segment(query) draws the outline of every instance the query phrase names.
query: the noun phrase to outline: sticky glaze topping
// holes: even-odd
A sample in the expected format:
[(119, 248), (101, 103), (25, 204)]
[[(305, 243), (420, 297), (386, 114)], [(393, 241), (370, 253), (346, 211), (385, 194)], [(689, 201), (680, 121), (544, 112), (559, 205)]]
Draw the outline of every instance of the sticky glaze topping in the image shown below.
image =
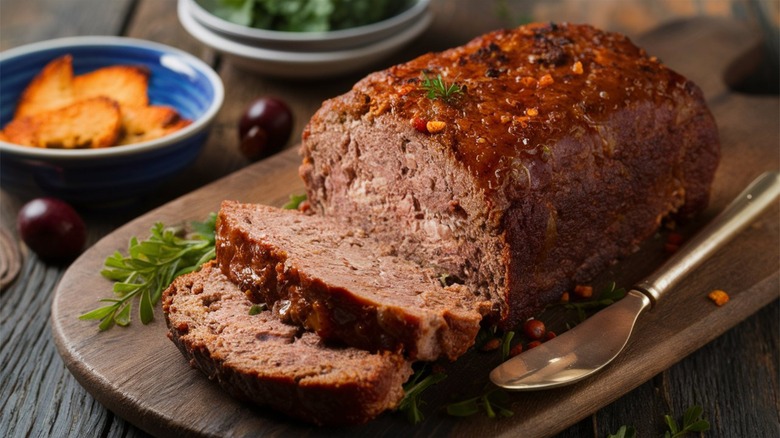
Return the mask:
[[(508, 183), (525, 186), (531, 182), (530, 170), (549, 160), (560, 140), (591, 135), (600, 137), (598, 153), (611, 154), (613, 146), (601, 128), (619, 110), (643, 103), (672, 108), (677, 94), (698, 92), (694, 86), (634, 45), (627, 37), (580, 25), (534, 24), (510, 31), (498, 31), (478, 38), (466, 45), (440, 53), (424, 55), (412, 61), (369, 76), (354, 87), (356, 91), (367, 95), (370, 100), (370, 114), (375, 117), (388, 113), (409, 121), (415, 128), (451, 150), (456, 160), (469, 169), (483, 190), (493, 191)], [(420, 84), (426, 76), (440, 75), (448, 84), (455, 83), (464, 90), (450, 99), (430, 99)]]

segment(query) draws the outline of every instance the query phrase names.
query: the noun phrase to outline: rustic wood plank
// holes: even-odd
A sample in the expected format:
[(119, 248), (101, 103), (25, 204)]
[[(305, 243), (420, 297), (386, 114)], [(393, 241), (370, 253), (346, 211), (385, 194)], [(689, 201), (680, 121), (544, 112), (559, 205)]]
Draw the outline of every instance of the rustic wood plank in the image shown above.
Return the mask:
[[(721, 436), (772, 436), (777, 430), (778, 402), (774, 391), (778, 386), (778, 365), (780, 361), (777, 348), (767, 347), (778, 344), (780, 303), (776, 301), (762, 310), (756, 316), (745, 321), (736, 328), (720, 337), (703, 349), (691, 355), (689, 359), (664, 372), (664, 391), (668, 393), (672, 411), (680, 417), (687, 407), (696, 404), (704, 406), (706, 417)], [(727, 366), (713, 367), (714, 361), (722, 361), (724, 355), (728, 355)], [(751, 384), (734, 385), (734, 379)], [(766, 419), (774, 417), (776, 422), (767, 424)]]
[(31, 0), (11, 2), (4, 0), (0, 6), (0, 50), (4, 50), (24, 44), (56, 38), (84, 35), (118, 35), (122, 32), (125, 18), (131, 10), (135, 0), (80, 0), (75, 8), (73, 2), (57, 0)]
[[(121, 35), (125, 25), (125, 17), (131, 15), (136, 0), (113, 0), (109, 2), (102, 0), (79, 0), (77, 5), (59, 0), (38, 0), (10, 1), (4, 0), (0, 6), (0, 50), (5, 50), (22, 45), (51, 39), (84, 35)], [(0, 224), (10, 232), (15, 232), (15, 215), (23, 203), (22, 199), (2, 191), (0, 195)], [(96, 241), (96, 236), (91, 242)]]
[[(588, 429), (595, 421), (589, 418), (560, 434), (558, 438), (587, 436), (602, 437), (615, 432), (622, 425), (635, 426), (639, 436), (662, 436), (666, 428), (662, 417), (672, 413), (678, 420), (689, 406), (698, 405), (704, 408), (704, 417), (712, 424), (712, 431), (704, 436), (771, 436), (777, 431), (777, 399), (775, 390), (778, 386), (777, 378), (778, 350), (766, 346), (778, 345), (780, 302), (775, 301), (745, 321), (671, 368), (661, 373), (635, 390), (594, 414), (596, 426)], [(724, 362), (724, 352), (731, 357), (726, 367), (716, 365)]]
[(206, 48), (186, 31), (179, 23), (176, 17), (176, 8), (177, 0), (136, 0), (136, 5), (123, 32), (125, 36), (153, 41), (175, 47), (199, 57), (207, 63), (212, 64), (216, 61), (214, 51)]
[[(22, 247), (23, 260), (20, 274), (14, 283), (0, 294), (0, 369), (0, 436), (70, 436), (74, 433), (83, 436), (96, 436), (113, 415), (80, 387), (67, 370), (53, 346), (49, 324), (51, 293), (63, 273), (62, 266), (47, 266)], [(0, 7), (0, 50), (49, 39), (81, 35), (120, 35), (125, 24), (124, 18), (132, 9), (134, 0), (81, 0), (76, 8), (72, 3), (55, 0), (32, 0), (21, 2), (4, 1)], [(16, 237), (15, 215), (24, 201), (3, 191), (0, 195), (0, 225)], [(111, 228), (90, 227), (90, 244)]]
[[(641, 436), (659, 434), (663, 429), (658, 415), (686, 408), (688, 402), (702, 403), (717, 421), (712, 436), (772, 436), (776, 434), (780, 409), (777, 400), (778, 306), (776, 302), (677, 365), (569, 429), (562, 436), (604, 436), (621, 424), (635, 424)], [(25, 261), (20, 279), (0, 296), (0, 388), (0, 436), (147, 436), (144, 432), (104, 408), (64, 369), (62, 361), (54, 351), (48, 327), (50, 293), (62, 274), (62, 267), (45, 267), (32, 255)], [(2, 0), (0, 18), (0, 50), (24, 43), (63, 36), (93, 34), (117, 34), (125, 27), (132, 36), (144, 38), (147, 30), (151, 38), (185, 49), (190, 44), (175, 19), (174, 0), (85, 0), (62, 2), (58, 0)], [(557, 20), (588, 21), (598, 24), (588, 10), (604, 15), (608, 7), (576, 9), (578, 1), (565, 0), (553, 2), (546, 1), (508, 2), (513, 16), (503, 19), (492, 9), (474, 13), (465, 2), (433, 2), (438, 14), (433, 26), (423, 38), (425, 44), (411, 48), (408, 53), (424, 50), (424, 46), (440, 49), (459, 44), (497, 22), (510, 25), (536, 14), (537, 18), (546, 19), (538, 5), (557, 8), (551, 16)], [(218, 161), (203, 160), (196, 171), (202, 173), (190, 187), (177, 181), (162, 190), (158, 199), (117, 212), (87, 212), (91, 243), (147, 208), (245, 165), (240, 156), (223, 156), (228, 147), (235, 147), (234, 116), (231, 112), (218, 122), (212, 140)], [(284, 96), (295, 99), (295, 85), (258, 79), (229, 65), (218, 65), (227, 87), (233, 84), (232, 99), (245, 99), (287, 87)], [(12, 230), (21, 200), (2, 192), (0, 197), (1, 224)], [(747, 122), (743, 128), (724, 140), (745, 143), (744, 139), (763, 127), (758, 123)], [(190, 51), (208, 61), (218, 63), (218, 59), (207, 49), (195, 44)], [(296, 106), (296, 115), (300, 114), (296, 132), (307, 115), (314, 111), (316, 104)], [(762, 145), (748, 145), (748, 156), (755, 160)], [(777, 145), (776, 128), (768, 130), (769, 145)], [(334, 92), (349, 86), (351, 82), (345, 80), (331, 85)], [(704, 382), (703, 370), (716, 372), (719, 376)], [(739, 189), (735, 180), (724, 183), (720, 189)], [(724, 351), (735, 351), (734, 360), (723, 359)], [(756, 371), (756, 361), (767, 368), (767, 375)], [(273, 172), (256, 174), (257, 178), (275, 177)], [(123, 22), (128, 12), (139, 18)], [(463, 32), (452, 32), (452, 23), (466, 23), (454, 29)], [(748, 103), (734, 111), (749, 110), (752, 104)], [(776, 112), (776, 105), (768, 101), (767, 108)], [(714, 389), (707, 385), (713, 381), (720, 385)], [(735, 368), (717, 368), (722, 363)], [(657, 19), (647, 15), (645, 23)], [(637, 31), (626, 25), (628, 34)], [(705, 82), (718, 77), (711, 75)]]
[[(233, 197), (246, 201), (281, 205), (289, 192), (301, 188), (295, 170), (298, 161), (293, 150), (267, 161), (258, 163), (135, 220), (97, 244), (67, 272), (53, 305), (55, 338), (72, 372), (104, 405), (153, 433), (239, 433), (247, 428), (261, 431), (281, 428), (291, 433), (316, 433), (320, 432), (231, 401), (196, 373), (188, 373), (176, 351), (163, 351), (165, 341), (159, 334), (165, 330), (160, 321), (147, 326), (134, 326), (132, 336), (118, 330), (100, 334), (74, 318), (101, 294), (93, 292), (106, 282), (94, 275), (104, 257), (131, 234), (142, 234), (154, 219), (172, 223), (184, 219), (196, 219), (215, 209), (222, 198)], [(679, 290), (639, 322), (637, 337), (630, 342), (625, 354), (598, 376), (571, 387), (534, 394), (511, 394), (516, 416), (499, 422), (479, 417), (460, 422), (438, 414), (414, 428), (394, 416), (385, 416), (353, 432), (363, 435), (382, 432), (422, 434), (443, 433), (473, 437), (476, 433), (507, 434), (522, 430), (532, 435), (554, 433), (618, 399), (620, 395), (640, 385), (776, 298), (778, 249), (766, 244), (778, 236), (778, 224), (771, 221), (771, 215), (746, 232), (739, 240), (680, 285)], [(744, 184), (735, 184), (762, 170), (779, 166), (776, 151), (763, 147), (754, 149), (758, 157), (743, 154), (742, 142), (760, 142), (778, 115), (776, 101), (727, 95), (721, 98), (716, 89), (713, 109), (724, 133), (724, 160), (711, 210), (687, 228), (690, 233), (721, 208)], [(479, 370), (488, 369), (490, 359), (476, 353), (463, 358), (450, 368), (450, 379), (430, 401), (436, 407), (455, 390), (464, 394), (483, 383), (473, 381)], [(658, 249), (659, 240), (628, 261), (611, 268), (604, 275), (625, 283), (634, 281), (654, 267), (646, 261), (664, 256)], [(100, 346), (121, 342), (134, 343), (136, 349), (151, 348), (155, 351), (145, 365), (155, 370), (165, 383), (145, 381), (142, 373), (132, 367), (134, 356), (124, 351), (109, 357), (100, 355)], [(733, 300), (724, 311), (707, 302), (705, 293), (717, 286), (733, 292)], [(221, 412), (199, 402), (185, 405), (174, 403), (166, 397), (169, 392), (190, 394), (188, 400), (220, 400)], [(665, 406), (656, 400), (658, 406), (642, 420), (644, 425), (656, 422), (660, 412), (675, 412), (691, 400), (675, 399), (676, 405)], [(745, 253), (754, 247), (769, 255), (769, 259), (751, 259), (751, 265), (735, 264), (735, 255)], [(741, 138), (743, 126), (754, 125), (749, 137)], [(77, 285), (90, 291), (77, 294), (72, 289)], [(180, 418), (196, 418), (195, 422), (182, 422)], [(691, 23), (693, 30), (704, 23)], [(138, 337), (145, 339), (143, 345), (137, 343)], [(232, 415), (241, 411), (240, 420)], [(615, 426), (605, 423), (607, 430)]]

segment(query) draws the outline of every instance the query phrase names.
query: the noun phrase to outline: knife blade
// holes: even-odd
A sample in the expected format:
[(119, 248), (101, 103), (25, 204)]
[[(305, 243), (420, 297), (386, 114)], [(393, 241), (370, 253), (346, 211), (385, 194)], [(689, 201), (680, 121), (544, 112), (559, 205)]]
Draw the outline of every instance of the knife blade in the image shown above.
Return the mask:
[(635, 322), (643, 311), (653, 306), (687, 274), (694, 269), (759, 216), (780, 194), (780, 172), (773, 171), (764, 173), (755, 180), (718, 215), (656, 271), (639, 283), (622, 299), (597, 313), (567, 332), (532, 349), (526, 351), (506, 361), (491, 371), (490, 378), (495, 385), (511, 390), (535, 390), (553, 388), (572, 384), (601, 370), (620, 354), (630, 338)]

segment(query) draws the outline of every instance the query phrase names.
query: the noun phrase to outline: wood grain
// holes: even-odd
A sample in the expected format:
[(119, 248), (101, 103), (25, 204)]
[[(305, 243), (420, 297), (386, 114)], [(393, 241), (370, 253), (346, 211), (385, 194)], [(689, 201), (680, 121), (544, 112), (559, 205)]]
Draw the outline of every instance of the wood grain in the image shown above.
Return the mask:
[[(57, 288), (52, 305), (53, 337), (68, 369), (103, 405), (145, 430), (156, 435), (261, 435), (265, 433), (328, 434), (334, 431), (314, 429), (234, 401), (187, 364), (165, 336), (165, 328), (159, 311), (153, 324), (98, 333), (94, 324), (76, 319), (79, 314), (91, 308), (110, 290), (110, 283), (96, 275), (108, 253), (124, 248), (130, 236), (146, 234), (153, 221), (172, 223), (204, 217), (225, 198), (279, 205), (302, 187), (295, 171), (299, 160), (293, 150), (248, 167), (141, 216), (101, 240), (71, 266)], [(545, 436), (555, 434), (600, 409), (636, 387), (649, 380), (777, 298), (779, 249), (776, 244), (780, 233), (776, 208), (683, 282), (672, 295), (639, 322), (636, 336), (615, 363), (598, 375), (571, 387), (536, 393), (511, 394), (514, 416), (497, 422), (480, 416), (463, 421), (434, 413), (423, 425), (411, 426), (399, 414), (388, 414), (365, 426), (337, 431), (352, 435), (507, 435)], [(711, 208), (697, 221), (686, 225), (682, 231), (690, 234), (715, 214), (753, 177), (780, 164), (776, 143), (777, 99), (741, 96), (732, 94), (711, 76), (726, 69), (730, 60), (756, 43), (750, 34), (725, 22), (689, 21), (672, 25), (643, 39), (642, 44), (703, 86), (722, 131), (724, 160), (717, 177)], [(456, 396), (474, 395), (487, 380), (476, 376), (486, 375), (492, 358), (474, 352), (448, 368), (449, 378), (439, 386), (428, 403), (434, 407)], [(652, 270), (663, 257), (660, 242), (649, 242), (634, 256), (608, 270), (603, 276), (627, 285)], [(706, 301), (706, 293), (713, 288), (728, 289), (733, 301), (721, 309)], [(698, 57), (678, 57), (674, 54), (696, 52)]]
[[(188, 50), (216, 67), (230, 95), (202, 157), (189, 173), (164, 185), (147, 199), (116, 212), (80, 210), (88, 224), (90, 244), (139, 214), (248, 164), (236, 153), (234, 116), (250, 98), (282, 90), (293, 106), (300, 126), (319, 104), (314, 99), (349, 87), (351, 78), (333, 82), (318, 82), (296, 92), (296, 84), (256, 77), (233, 67), (187, 35), (176, 20), (176, 0), (0, 0), (0, 50), (51, 38), (76, 35), (124, 35), (160, 41)], [(780, 382), (780, 301), (776, 301), (670, 368), (558, 434), (559, 438), (603, 437), (623, 424), (634, 425), (641, 436), (663, 436), (663, 414), (681, 414), (690, 404), (701, 404), (713, 427), (706, 437), (775, 436), (780, 428)], [(23, 268), (15, 281), (0, 296), (0, 437), (59, 436), (147, 437), (147, 433), (107, 409), (86, 391), (66, 368), (54, 345), (49, 320), (53, 291), (67, 266), (48, 266), (22, 248)], [(596, 8), (587, 0), (494, 0), (482, 3), (471, 0), (431, 0), (436, 19), (429, 31), (389, 62), (401, 61), (422, 51), (448, 48), (489, 29), (514, 26), (524, 20), (588, 22), (633, 36), (676, 17), (715, 13), (750, 22), (749, 0), (702, 2), (698, 0), (664, 0), (661, 4), (674, 3), (675, 8), (658, 7), (656, 0), (601, 0)], [(780, 146), (776, 124), (768, 127), (760, 119), (724, 131), (724, 144), (756, 139), (755, 148)], [(24, 200), (0, 189), (0, 223), (14, 234), (15, 215)], [(732, 45), (731, 38), (717, 38), (718, 43), (679, 53), (681, 58), (717, 57), (721, 44)], [(765, 108), (754, 110), (777, 120), (777, 95), (747, 100), (736, 112), (761, 101)], [(695, 80), (720, 82), (719, 72)], [(750, 263), (750, 250), (734, 264)], [(722, 106), (717, 108), (718, 118), (731, 112)], [(711, 10), (711, 6), (725, 6), (732, 11)], [(565, 413), (559, 417), (569, 423), (576, 422)], [(508, 5), (508, 15), (499, 11), (502, 4)], [(686, 59), (679, 67), (694, 65)], [(666, 62), (674, 53), (663, 53)], [(281, 435), (272, 429), (268, 434)]]

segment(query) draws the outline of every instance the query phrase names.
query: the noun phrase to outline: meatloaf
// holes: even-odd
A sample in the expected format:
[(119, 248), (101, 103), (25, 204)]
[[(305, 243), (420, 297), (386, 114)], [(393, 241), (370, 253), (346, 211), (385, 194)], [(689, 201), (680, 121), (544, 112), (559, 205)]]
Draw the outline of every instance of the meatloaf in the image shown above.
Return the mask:
[(393, 247), (398, 254), (423, 263), (430, 263), (458, 278), (493, 305), (491, 315), (502, 327), (511, 327), (540, 310), (575, 283), (584, 282), (618, 258), (632, 252), (642, 240), (652, 235), (663, 218), (671, 214), (688, 215), (701, 210), (708, 202), (709, 188), (720, 157), (717, 128), (697, 86), (636, 46), (627, 37), (579, 24), (533, 24), (480, 36), (462, 47), (430, 54), (367, 76), (345, 94), (324, 102), (303, 132), (301, 173), (315, 213), (347, 221)]
[(179, 277), (163, 294), (163, 304), (170, 337), (193, 366), (199, 369), (236, 398), (271, 407), (290, 416), (323, 425), (337, 425), (362, 423), (397, 405), (403, 396), (402, 385), (412, 373), (410, 364), (399, 354), (384, 352), (373, 354), (364, 350), (326, 345), (317, 335), (309, 332), (300, 333), (296, 327), (283, 323), (269, 311), (252, 311), (253, 304), (239, 288), (225, 277), (213, 262), (208, 262), (200, 271)]
[(316, 332), (321, 338), (372, 351), (385, 350), (403, 353), (411, 359), (432, 361), (445, 356), (453, 361), (473, 345), (483, 316), (490, 309), (490, 304), (477, 298), (468, 288), (460, 284), (444, 285), (434, 271), (387, 252), (387, 246), (374, 241), (363, 233), (330, 218), (307, 215), (294, 210), (286, 210), (261, 205), (224, 201), (217, 216), (216, 235), (216, 256), (223, 273), (243, 290), (250, 291), (253, 301), (268, 304), (283, 321)]

